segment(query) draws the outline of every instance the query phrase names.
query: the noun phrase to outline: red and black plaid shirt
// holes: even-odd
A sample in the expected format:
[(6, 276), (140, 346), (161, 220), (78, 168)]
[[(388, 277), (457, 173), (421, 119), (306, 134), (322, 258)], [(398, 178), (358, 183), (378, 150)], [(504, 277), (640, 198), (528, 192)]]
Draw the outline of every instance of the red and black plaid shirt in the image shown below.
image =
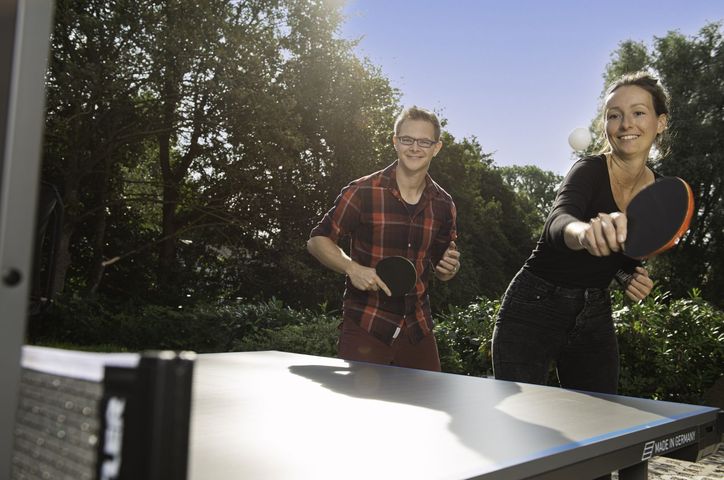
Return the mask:
[(344, 317), (351, 319), (386, 344), (392, 344), (398, 328), (406, 324), (409, 338), (415, 343), (431, 333), (433, 325), (427, 289), (430, 276), (451, 242), (456, 239), (456, 210), (452, 197), (427, 175), (425, 189), (417, 205), (406, 204), (401, 197), (396, 180), (397, 161), (383, 170), (353, 181), (343, 189), (332, 207), (312, 231), (310, 236), (325, 236), (336, 242), (346, 236), (350, 237), (350, 257), (362, 266), (373, 267), (382, 259), (389, 256), (404, 256), (414, 263), (418, 276), (414, 290), (402, 297), (389, 297), (382, 291), (362, 291), (355, 288), (347, 277), (343, 306)]

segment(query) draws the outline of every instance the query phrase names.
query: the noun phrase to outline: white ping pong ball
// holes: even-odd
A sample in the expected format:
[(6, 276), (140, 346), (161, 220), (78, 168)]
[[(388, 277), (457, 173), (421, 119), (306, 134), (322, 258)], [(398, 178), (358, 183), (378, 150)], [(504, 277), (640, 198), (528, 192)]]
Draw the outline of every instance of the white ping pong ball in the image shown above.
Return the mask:
[(578, 127), (572, 130), (568, 138), (568, 142), (571, 147), (576, 151), (583, 151), (590, 145), (592, 141), (592, 137), (590, 131), (586, 128), (582, 127)]

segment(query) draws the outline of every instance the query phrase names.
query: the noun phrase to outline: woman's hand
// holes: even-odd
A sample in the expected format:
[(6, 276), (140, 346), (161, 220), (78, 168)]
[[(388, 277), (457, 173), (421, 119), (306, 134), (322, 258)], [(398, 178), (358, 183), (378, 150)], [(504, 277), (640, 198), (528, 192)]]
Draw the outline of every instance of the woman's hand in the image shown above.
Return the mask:
[(643, 300), (650, 293), (653, 288), (653, 282), (650, 278), (646, 269), (640, 266), (635, 268), (636, 269), (630, 282), (629, 282), (625, 291), (626, 295), (632, 300), (637, 301)]
[(622, 245), (626, 238), (627, 230), (627, 219), (625, 214), (621, 212), (615, 212), (608, 214), (604, 213), (600, 213), (581, 228), (577, 235), (578, 242), (580, 246), (594, 256), (607, 256), (614, 252), (618, 252), (622, 250)]

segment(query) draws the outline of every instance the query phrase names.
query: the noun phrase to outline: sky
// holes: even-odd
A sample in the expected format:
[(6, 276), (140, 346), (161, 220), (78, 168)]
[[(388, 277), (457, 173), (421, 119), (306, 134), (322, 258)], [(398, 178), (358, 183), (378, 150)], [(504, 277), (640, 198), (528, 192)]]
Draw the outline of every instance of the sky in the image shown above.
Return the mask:
[(564, 175), (575, 158), (567, 141), (570, 131), (579, 126), (588, 127), (598, 111), (606, 66), (621, 42), (626, 40), (643, 41), (651, 48), (655, 37), (663, 37), (672, 30), (693, 38), (707, 23), (724, 20), (724, 0), (611, 0), (605, 1), (571, 0), (349, 0), (343, 11), (347, 17), (339, 35), (347, 39), (360, 39), (355, 52), (380, 67), (392, 86), (400, 90), (403, 106), (416, 105), (433, 110), (447, 120), (446, 130), (457, 139), (476, 137), (486, 153), (492, 153), (496, 165), (532, 165)]

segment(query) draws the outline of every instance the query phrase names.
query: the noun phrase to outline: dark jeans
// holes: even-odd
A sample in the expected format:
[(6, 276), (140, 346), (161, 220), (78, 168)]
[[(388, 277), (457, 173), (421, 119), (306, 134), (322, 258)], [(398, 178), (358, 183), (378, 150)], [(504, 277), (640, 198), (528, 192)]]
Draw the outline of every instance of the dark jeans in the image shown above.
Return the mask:
[(545, 385), (552, 361), (556, 364), (557, 374), (562, 387), (593, 392), (616, 393), (619, 373), (619, 351), (611, 314), (611, 302), (608, 290), (599, 288), (577, 289), (559, 287), (536, 276), (526, 270), (520, 270), (512, 281), (504, 296), (494, 330), (492, 350), (494, 374), (497, 379)]

